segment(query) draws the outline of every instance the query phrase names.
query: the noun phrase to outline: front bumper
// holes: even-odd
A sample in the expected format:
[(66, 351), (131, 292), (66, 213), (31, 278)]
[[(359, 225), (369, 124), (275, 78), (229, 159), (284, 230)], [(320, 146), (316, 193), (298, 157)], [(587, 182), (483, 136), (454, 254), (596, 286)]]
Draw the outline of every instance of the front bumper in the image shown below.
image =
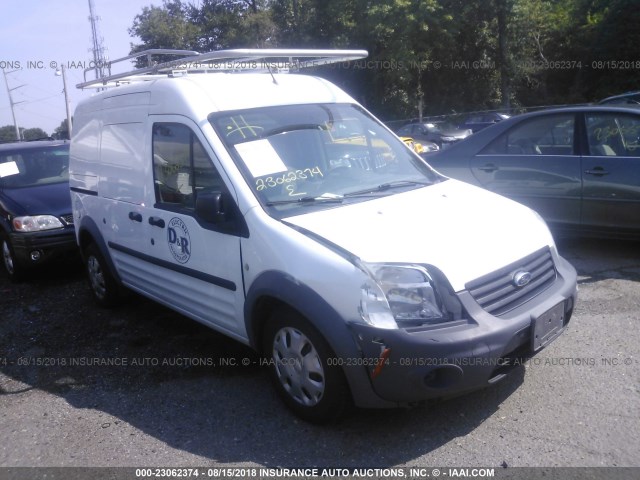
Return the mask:
[(447, 397), (493, 384), (505, 377), (509, 370), (536, 353), (532, 339), (533, 324), (537, 318), (548, 319), (548, 312), (560, 312), (561, 326), (551, 341), (565, 329), (570, 319), (577, 296), (577, 276), (574, 268), (562, 258), (556, 256), (557, 279), (552, 286), (517, 309), (507, 315), (496, 317), (483, 310), (468, 292), (461, 292), (458, 296), (470, 319), (449, 323), (445, 326), (433, 326), (410, 329), (384, 330), (361, 324), (352, 324), (351, 328), (363, 358), (361, 366), (367, 369), (372, 388), (381, 400), (398, 404), (409, 404), (437, 398)]
[(73, 224), (60, 229), (37, 232), (19, 233), (14, 232), (9, 235), (11, 243), (13, 247), (15, 261), (20, 267), (29, 268), (44, 264), (59, 258), (77, 254), (78, 250)]

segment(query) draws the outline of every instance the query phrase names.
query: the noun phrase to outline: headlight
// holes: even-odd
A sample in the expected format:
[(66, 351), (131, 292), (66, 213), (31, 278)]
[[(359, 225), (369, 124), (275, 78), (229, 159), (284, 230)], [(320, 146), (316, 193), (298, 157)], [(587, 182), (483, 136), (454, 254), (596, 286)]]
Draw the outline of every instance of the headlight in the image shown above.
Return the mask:
[(15, 230), (19, 232), (31, 232), (47, 230), (59, 228), (63, 228), (64, 226), (60, 220), (54, 216), (50, 215), (38, 215), (34, 216), (29, 216), (15, 217), (12, 222)]
[(432, 278), (424, 267), (417, 265), (366, 264), (373, 281), (366, 284), (362, 287), (361, 313), (364, 320), (368, 323), (381, 328), (395, 328), (399, 326), (407, 326), (437, 323), (451, 319), (451, 315), (444, 308)]
[(364, 321), (369, 324), (378, 328), (391, 329), (396, 329), (398, 326), (391, 312), (389, 304), (383, 292), (378, 284), (372, 279), (362, 286), (361, 292), (360, 313)]
[(451, 142), (456, 140), (456, 138), (455, 137), (447, 136), (443, 136), (442, 139), (444, 141)]

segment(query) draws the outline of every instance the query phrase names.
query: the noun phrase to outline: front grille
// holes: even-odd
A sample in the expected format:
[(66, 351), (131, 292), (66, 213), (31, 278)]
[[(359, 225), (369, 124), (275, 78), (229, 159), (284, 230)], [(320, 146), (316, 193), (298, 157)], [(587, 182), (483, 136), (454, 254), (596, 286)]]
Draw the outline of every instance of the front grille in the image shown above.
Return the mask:
[[(555, 282), (557, 274), (549, 248), (546, 247), (508, 266), (466, 284), (466, 288), (471, 295), (485, 311), (497, 316), (503, 315), (525, 303), (545, 290)], [(532, 274), (529, 283), (522, 287), (516, 286), (514, 282), (514, 274), (520, 271), (528, 272)]]
[(66, 224), (69, 225), (73, 225), (74, 223), (74, 219), (73, 214), (66, 214), (68, 215), (64, 215), (61, 217)]

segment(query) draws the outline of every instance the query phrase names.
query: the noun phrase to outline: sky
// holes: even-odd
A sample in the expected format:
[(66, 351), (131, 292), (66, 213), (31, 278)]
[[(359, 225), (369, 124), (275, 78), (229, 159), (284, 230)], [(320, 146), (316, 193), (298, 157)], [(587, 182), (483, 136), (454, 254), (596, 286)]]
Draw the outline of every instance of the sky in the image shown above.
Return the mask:
[[(0, 68), (4, 68), (14, 104), (16, 119), (20, 128), (41, 128), (50, 135), (66, 117), (65, 100), (62, 76), (56, 76), (56, 71), (63, 63), (66, 67), (67, 88), (72, 113), (79, 101), (91, 95), (95, 91), (90, 89), (82, 90), (76, 88), (76, 84), (82, 82), (84, 65), (88, 66), (93, 59), (91, 25), (89, 21), (89, 0), (0, 0)], [(139, 39), (129, 36), (128, 29), (132, 26), (134, 17), (146, 6), (162, 6), (162, 0), (93, 0), (96, 15), (100, 17), (98, 24), (110, 60), (128, 56), (131, 43), (139, 43)], [(4, 77), (0, 71), (0, 126), (13, 125), (9, 97)]]

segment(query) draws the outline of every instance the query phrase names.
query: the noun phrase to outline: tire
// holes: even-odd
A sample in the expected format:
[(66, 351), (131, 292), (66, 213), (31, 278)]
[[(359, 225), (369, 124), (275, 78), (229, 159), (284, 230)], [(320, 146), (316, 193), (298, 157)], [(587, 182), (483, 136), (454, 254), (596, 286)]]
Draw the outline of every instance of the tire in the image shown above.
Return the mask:
[(85, 270), (87, 274), (87, 278), (92, 295), (97, 304), (105, 308), (111, 308), (118, 305), (121, 301), (120, 287), (111, 272), (103, 256), (95, 244), (92, 243), (86, 247), (84, 256)]
[(13, 282), (17, 282), (25, 278), (24, 269), (19, 266), (16, 259), (12, 244), (7, 237), (3, 235), (0, 239), (0, 247), (4, 268), (9, 278)]
[(336, 421), (343, 415), (351, 404), (350, 392), (343, 372), (340, 366), (330, 365), (329, 359), (336, 357), (324, 338), (306, 319), (292, 309), (282, 308), (273, 312), (265, 328), (263, 339), (263, 350), (268, 362), (273, 383), (278, 393), (288, 408), (301, 418), (312, 423), (321, 424)]

